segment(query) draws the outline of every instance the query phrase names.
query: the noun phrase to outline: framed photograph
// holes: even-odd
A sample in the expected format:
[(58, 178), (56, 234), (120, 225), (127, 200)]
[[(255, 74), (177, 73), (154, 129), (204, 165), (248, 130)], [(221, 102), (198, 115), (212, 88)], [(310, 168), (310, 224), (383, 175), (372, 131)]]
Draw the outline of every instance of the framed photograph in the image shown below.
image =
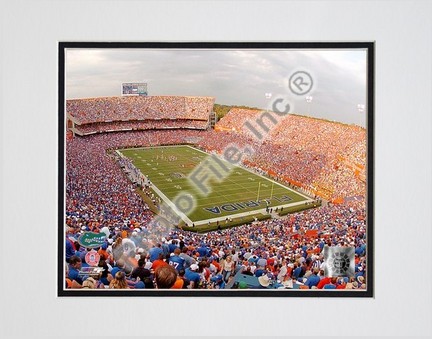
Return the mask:
[(59, 161), (58, 230), (58, 296), (105, 296), (324, 297), (373, 297), (374, 270), (373, 259), (374, 42), (59, 42), (58, 108)]

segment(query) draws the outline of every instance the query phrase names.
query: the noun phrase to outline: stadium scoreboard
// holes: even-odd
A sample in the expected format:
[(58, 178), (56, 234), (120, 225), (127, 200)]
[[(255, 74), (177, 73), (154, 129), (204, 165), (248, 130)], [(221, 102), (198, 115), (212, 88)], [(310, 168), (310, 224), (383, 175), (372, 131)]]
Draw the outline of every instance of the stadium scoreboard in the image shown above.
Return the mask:
[(122, 83), (121, 94), (123, 96), (146, 96), (148, 95), (147, 88), (147, 83), (141, 83), (135, 82), (133, 83)]

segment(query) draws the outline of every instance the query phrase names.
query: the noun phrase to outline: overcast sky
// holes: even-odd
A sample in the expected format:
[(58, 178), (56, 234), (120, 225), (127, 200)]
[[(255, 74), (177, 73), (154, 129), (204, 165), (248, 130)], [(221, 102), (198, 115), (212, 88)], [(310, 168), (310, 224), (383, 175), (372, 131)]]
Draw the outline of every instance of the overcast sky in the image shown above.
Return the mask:
[[(161, 49), (157, 50), (143, 49), (67, 49), (66, 54), (66, 95), (67, 99), (121, 95), (121, 82), (147, 82), (149, 95), (174, 95), (211, 96), (216, 98), (216, 103), (230, 105), (244, 105), (265, 109), (269, 109), (276, 98), (283, 97), (285, 101), (290, 103), (292, 113), (300, 114), (364, 126), (366, 125), (366, 110), (359, 113), (358, 104), (366, 104), (367, 54), (362, 50), (187, 50)], [(313, 85), (311, 91), (304, 95), (294, 95), (288, 86), (290, 77), (295, 71), (306, 71), (313, 77)], [(312, 96), (312, 102), (306, 103), (305, 96)], [(308, 86), (299, 84), (303, 91)], [(271, 98), (266, 97), (266, 93), (272, 93)]]

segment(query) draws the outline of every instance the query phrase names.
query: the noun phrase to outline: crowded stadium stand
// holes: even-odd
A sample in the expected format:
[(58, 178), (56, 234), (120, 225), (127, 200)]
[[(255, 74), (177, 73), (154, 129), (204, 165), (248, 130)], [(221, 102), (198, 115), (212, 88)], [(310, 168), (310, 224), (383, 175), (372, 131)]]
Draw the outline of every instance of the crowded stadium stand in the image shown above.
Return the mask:
[(214, 98), (208, 97), (164, 96), (138, 96), (134, 97), (110, 97), (67, 100), (66, 104), (67, 120), (67, 124), (72, 132), (82, 136), (96, 133), (133, 130), (142, 130), (166, 128), (193, 129), (207, 129), (210, 125), (212, 110), (214, 103)]
[[(366, 185), (365, 181), (366, 149), (366, 133), (364, 128), (295, 115), (289, 115), (280, 120), (263, 140), (258, 140), (244, 129), (244, 122), (258, 118), (264, 111), (241, 109), (233, 109), (215, 125), (215, 129), (207, 129), (214, 98), (190, 97), (122, 97), (67, 100), (67, 115), (75, 129), (81, 130), (83, 136), (68, 135), (66, 142), (66, 241), (65, 288), (101, 288), (152, 289), (157, 287), (158, 272), (169, 264), (176, 268), (172, 288), (213, 289), (238, 288), (337, 289), (366, 289)], [(323, 206), (282, 217), (202, 234), (185, 231), (180, 228), (166, 229), (165, 225), (153, 221), (154, 215), (136, 191), (136, 186), (127, 178), (110, 150), (129, 147), (140, 147), (191, 143), (192, 139), (195, 146), (209, 152), (222, 153), (226, 145), (235, 144), (240, 149), (248, 145), (255, 152), (244, 160), (244, 166), (314, 195), (322, 196), (326, 200)], [(334, 246), (349, 246), (355, 248), (355, 277), (324, 277), (323, 249), (325, 245)], [(103, 273), (89, 278), (80, 276), (77, 272), (85, 263), (86, 250), (77, 240), (83, 232), (106, 233), (107, 241), (97, 249)]]
[(223, 131), (232, 131), (245, 133), (244, 124), (248, 121), (252, 121), (256, 120), (263, 111), (259, 110), (251, 109), (236, 108), (232, 108), (215, 126), (216, 130)]
[[(252, 131), (244, 126), (247, 121), (252, 121), (251, 125), (258, 129), (256, 122), (265, 113), (259, 110), (231, 109), (229, 113), (216, 124), (215, 130), (238, 135), (240, 139), (244, 139), (243, 143), (254, 143), (256, 152), (250, 160), (250, 164), (261, 169), (270, 175), (279, 178), (296, 186), (301, 187), (311, 194), (336, 202), (349, 197), (365, 195), (366, 187), (365, 177), (366, 163), (366, 130), (362, 127), (291, 114), (287, 115), (281, 119), (275, 115), (278, 122), (274, 124), (269, 120), (264, 121), (269, 128), (269, 132), (262, 140), (258, 140)], [(212, 147), (217, 150), (223, 150), (224, 144), (216, 141)], [(208, 138), (212, 141), (216, 138)]]

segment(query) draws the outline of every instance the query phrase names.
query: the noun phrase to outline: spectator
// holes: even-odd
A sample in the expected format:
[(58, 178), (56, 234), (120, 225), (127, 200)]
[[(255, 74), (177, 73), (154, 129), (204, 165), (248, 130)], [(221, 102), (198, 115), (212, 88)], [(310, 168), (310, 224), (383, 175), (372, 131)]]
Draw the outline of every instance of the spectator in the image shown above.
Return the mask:
[(222, 270), (222, 275), (225, 282), (226, 283), (228, 283), (229, 279), (234, 273), (235, 268), (234, 263), (232, 260), (232, 256), (230, 255), (228, 255), (222, 265), (223, 269)]
[(336, 289), (337, 277), (332, 277), (330, 280), (330, 282), (324, 285), (323, 289)]
[(199, 288), (199, 283), (200, 285), (201, 278), (198, 272), (199, 266), (196, 264), (192, 264), (190, 267), (185, 270), (185, 278), (190, 281), (190, 284), (191, 288)]
[(161, 254), (162, 254), (163, 256), (164, 252), (160, 243), (157, 244), (157, 245), (151, 248), (149, 252), (150, 256), (150, 261), (154, 262), (154, 261), (158, 259)]
[(131, 276), (132, 279), (137, 279), (138, 277), (140, 281), (144, 281), (146, 278), (150, 276), (150, 271), (144, 267), (145, 265), (145, 259), (142, 259), (142, 258), (138, 260), (138, 267), (137, 267), (132, 271)]
[(113, 280), (110, 282), (109, 287), (111, 289), (129, 289), (128, 283), (127, 282), (125, 273), (121, 271), (118, 271), (115, 275)]
[(163, 253), (160, 253), (158, 257), (158, 259), (154, 260), (152, 266), (153, 271), (156, 271), (159, 267), (168, 265), (169, 264), (165, 261)]
[(189, 251), (187, 247), (183, 247), (182, 253), (179, 255), (183, 260), (184, 258), (184, 265), (185, 269), (191, 266), (191, 265), (196, 263), (196, 260), (190, 256), (188, 255), (188, 251)]
[(309, 276), (304, 284), (310, 288), (311, 288), (314, 286), (318, 286), (319, 281), (320, 283), (320, 278), (318, 277), (319, 269), (315, 268), (314, 270), (313, 268), (313, 274)]
[(190, 283), (191, 283), (185, 276), (185, 270), (183, 269), (179, 271), (179, 276), (183, 281), (184, 282), (183, 285), (183, 289), (191, 288)]
[(156, 288), (161, 289), (168, 289), (170, 288), (176, 283), (177, 279), (177, 272), (172, 266), (168, 265), (158, 267), (155, 271), (155, 278)]
[(168, 261), (168, 263), (174, 267), (179, 273), (181, 271), (179, 270), (184, 270), (185, 266), (185, 259), (184, 259), (180, 256), (181, 252), (179, 247), (178, 247), (174, 249), (174, 250)]
[(75, 281), (81, 286), (83, 282), (81, 277), (80, 276), (79, 272), (81, 268), (82, 264), (81, 258), (75, 255), (69, 258), (69, 270), (68, 277), (71, 281)]

